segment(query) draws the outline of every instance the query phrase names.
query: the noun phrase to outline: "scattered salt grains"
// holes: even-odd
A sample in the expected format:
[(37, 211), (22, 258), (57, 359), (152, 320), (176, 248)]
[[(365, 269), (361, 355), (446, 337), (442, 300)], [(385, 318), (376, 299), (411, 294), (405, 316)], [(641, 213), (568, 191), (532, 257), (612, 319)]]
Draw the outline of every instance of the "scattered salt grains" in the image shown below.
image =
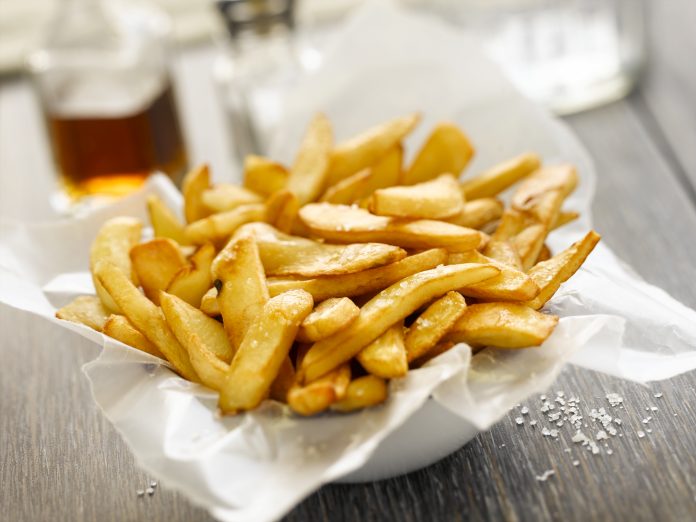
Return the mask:
[(516, 416), (515, 421), (517, 425), (522, 425), (524, 424), (524, 420), (523, 417), (517, 417)]
[(605, 430), (599, 430), (596, 435), (595, 438), (597, 440), (606, 440), (609, 438)]
[(575, 460), (572, 463), (575, 467), (579, 466), (580, 462), (579, 460)]
[(155, 490), (153, 487), (149, 487), (146, 489), (146, 493), (150, 496), (152, 496), (154, 494)]
[(151, 488), (156, 488), (158, 484), (156, 481), (151, 481), (149, 485), (150, 485)]
[(651, 409), (649, 410), (654, 412), (658, 411), (658, 408), (654, 406), (652, 406), (649, 408)]
[(663, 397), (663, 393), (662, 392), (658, 392), (653, 395), (654, 398), (661, 398)]
[(524, 406), (520, 409), (520, 413), (523, 415), (527, 415), (529, 412), (529, 408), (526, 406)]
[(553, 470), (546, 470), (540, 475), (536, 475), (536, 480), (540, 482), (544, 482), (547, 481), (550, 476), (555, 475), (555, 471)]
[(611, 406), (615, 407), (623, 404), (623, 399), (619, 394), (615, 393), (610, 393), (606, 395), (606, 398), (609, 402)]
[(536, 420), (531, 420), (529, 423), (530, 426), (536, 426), (537, 422)]
[(644, 438), (645, 436), (645, 432), (644, 432), (640, 430), (637, 432), (637, 436), (640, 438)]
[(143, 497), (145, 493), (145, 490), (139, 489), (136, 492), (137, 496), (139, 497)]

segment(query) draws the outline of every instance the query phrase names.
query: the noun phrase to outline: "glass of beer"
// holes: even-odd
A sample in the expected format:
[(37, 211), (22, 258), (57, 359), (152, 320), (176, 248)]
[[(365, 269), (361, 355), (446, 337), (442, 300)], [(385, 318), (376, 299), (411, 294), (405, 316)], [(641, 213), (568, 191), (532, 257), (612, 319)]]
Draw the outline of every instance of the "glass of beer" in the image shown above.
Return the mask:
[(174, 93), (167, 66), (167, 48), (168, 20), (159, 13), (144, 9), (111, 12), (98, 0), (63, 0), (47, 30), (42, 46), (30, 55), (29, 64), (43, 112), (61, 185), (70, 209), (78, 203), (101, 202), (130, 193), (140, 187), (152, 172), (163, 172), (178, 183), (187, 166), (186, 152), (177, 115)]

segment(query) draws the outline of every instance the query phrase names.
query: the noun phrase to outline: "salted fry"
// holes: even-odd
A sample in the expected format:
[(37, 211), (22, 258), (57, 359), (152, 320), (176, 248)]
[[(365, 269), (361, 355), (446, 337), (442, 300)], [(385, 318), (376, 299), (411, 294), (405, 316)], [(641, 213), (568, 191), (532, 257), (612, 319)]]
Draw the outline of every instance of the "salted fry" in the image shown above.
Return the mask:
[(593, 229), (582, 239), (548, 260), (537, 264), (529, 270), (529, 275), (541, 289), (538, 295), (526, 304), (538, 311), (555, 293), (563, 282), (567, 281), (580, 267), (599, 241), (600, 237)]
[(304, 320), (297, 334), (297, 340), (300, 342), (314, 342), (327, 337), (345, 328), (355, 321), (359, 315), (360, 309), (347, 297), (340, 298), (330, 298), (320, 303)]
[(461, 188), (468, 200), (472, 200), (495, 196), (538, 169), (541, 165), (541, 161), (538, 155), (533, 153), (525, 153), (520, 155), (493, 167), (472, 178), (462, 181)]
[(557, 165), (553, 166), (547, 166), (538, 170), (524, 180), (515, 191), (512, 197), (511, 206), (514, 209), (523, 211), (528, 210), (537, 204), (538, 198), (549, 192), (558, 190), (564, 199), (574, 190), (577, 185), (578, 179), (576, 169), (571, 165)]
[(301, 204), (313, 201), (320, 195), (326, 186), (332, 145), (333, 145), (333, 135), (330, 122), (323, 114), (318, 113), (310, 123), (309, 127), (303, 139), (286, 183), (286, 188), (295, 194)]
[(349, 412), (377, 405), (382, 403), (386, 400), (388, 391), (385, 380), (373, 375), (367, 375), (351, 381), (347, 388), (345, 395), (342, 399), (332, 404), (331, 409), (335, 411), (344, 412)]
[(474, 229), (481, 229), (486, 225), (500, 218), (502, 215), (504, 207), (502, 202), (495, 198), (480, 198), (465, 203), (462, 211), (458, 214), (445, 220), (449, 222), (457, 225)]
[(304, 416), (309, 416), (318, 414), (328, 409), (331, 405), (345, 396), (351, 377), (350, 365), (345, 364), (315, 381), (303, 386), (296, 384), (290, 389), (287, 395), (288, 404), (294, 412)]
[(269, 196), (285, 187), (289, 173), (283, 165), (262, 156), (250, 155), (245, 157), (244, 166), (244, 178), (243, 187), (263, 196)]
[(208, 164), (203, 164), (189, 171), (182, 181), (182, 192), (184, 199), (184, 215), (187, 223), (192, 223), (208, 216), (211, 212), (202, 201), (202, 195), (204, 191), (210, 187), (210, 174)]
[(325, 277), (303, 280), (269, 278), (267, 282), (270, 294), (274, 296), (292, 289), (302, 289), (310, 293), (317, 302), (333, 297), (354, 297), (379, 291), (413, 274), (433, 268), (447, 261), (447, 251), (443, 249), (432, 249), (405, 258), (400, 261), (381, 267), (352, 274)]
[(228, 337), (234, 352), (240, 346), (250, 326), (262, 312), (269, 297), (263, 267), (255, 240), (250, 237), (243, 237), (227, 246), (218, 256), (217, 263), (213, 269), (214, 277), (221, 282), (217, 297), (218, 303)]
[(437, 125), (420, 150), (409, 169), (403, 175), (402, 184), (409, 185), (428, 181), (442, 174), (448, 173), (456, 177), (459, 176), (474, 154), (474, 148), (464, 133), (454, 123), (444, 122)]
[(119, 308), (99, 282), (94, 273), (96, 265), (101, 262), (108, 262), (122, 271), (132, 282), (137, 284), (137, 276), (133, 270), (129, 254), (130, 249), (140, 240), (142, 225), (140, 221), (134, 218), (126, 217), (117, 217), (109, 220), (103, 224), (91, 246), (90, 253), (90, 268), (97, 295), (107, 309), (112, 312), (120, 312)]
[(235, 232), (237, 228), (246, 223), (263, 220), (265, 216), (265, 205), (258, 203), (256, 204), (247, 204), (239, 206), (233, 210), (211, 215), (202, 219), (191, 223), (186, 227), (185, 232), (188, 239), (191, 243), (199, 245), (209, 242), (218, 245), (223, 243)]
[(247, 329), (243, 341), (233, 359), (220, 392), (219, 405), (224, 413), (233, 413), (254, 408), (261, 402), (279, 373), (281, 365), (287, 356), (302, 320), (311, 312), (313, 301), (309, 293), (299, 290), (284, 293), (269, 300)]
[(408, 363), (425, 355), (436, 346), (449, 330), (464, 313), (466, 309), (466, 303), (464, 297), (456, 291), (451, 291), (432, 304), (419, 316), (409, 328), (405, 336), (404, 342)]
[(292, 229), (300, 207), (299, 201), (296, 195), (287, 189), (283, 189), (271, 195), (266, 203), (266, 212), (265, 221), (284, 233), (289, 233)]
[(188, 241), (184, 232), (184, 227), (177, 216), (169, 209), (159, 197), (155, 195), (150, 195), (147, 199), (147, 205), (148, 213), (155, 237), (172, 239), (181, 245), (187, 245)]
[(204, 294), (201, 300), (200, 308), (202, 312), (211, 317), (218, 317), (221, 315), (219, 305), (217, 299), (218, 292), (216, 288), (212, 287)]
[(487, 256), (506, 266), (512, 267), (513, 269), (522, 270), (522, 262), (518, 251), (509, 240), (505, 240), (491, 239), (486, 245), (482, 252)]
[(232, 210), (240, 206), (255, 203), (262, 203), (263, 199), (259, 194), (240, 186), (229, 183), (220, 183), (204, 190), (200, 196), (202, 204), (213, 213), (218, 213)]
[(535, 263), (543, 246), (549, 230), (543, 224), (536, 224), (528, 227), (513, 238), (512, 243), (516, 251), (519, 255), (523, 271), (529, 270)]
[(397, 118), (371, 128), (364, 132), (344, 142), (338, 144), (332, 151), (330, 167), (326, 186), (334, 185), (341, 180), (364, 169), (373, 165), (404, 138), (416, 125), (421, 118), (417, 113), (403, 117)]
[(85, 325), (97, 331), (102, 331), (104, 325), (111, 313), (104, 307), (100, 298), (96, 296), (79, 296), (68, 304), (56, 311), (55, 316), (59, 319), (66, 320), (71, 322)]
[(513, 349), (537, 346), (543, 343), (553, 331), (558, 321), (558, 317), (540, 313), (525, 305), (512, 303), (484, 303), (469, 306), (447, 335), (446, 340), (454, 342), (464, 342), (473, 346), (488, 346)]
[(356, 358), (367, 372), (373, 375), (387, 379), (403, 377), (408, 372), (408, 366), (406, 350), (404, 343), (404, 332), (402, 321), (400, 321), (391, 327), (360, 351), (356, 356)]
[(408, 248), (422, 249), (444, 247), (452, 251), (465, 251), (478, 247), (481, 241), (481, 234), (477, 231), (440, 221), (430, 220), (407, 220), (374, 215), (362, 209), (349, 206), (324, 203), (306, 204), (299, 212), (300, 217), (313, 233), (328, 240), (341, 243), (360, 242), (381, 242)]
[(180, 248), (176, 242), (167, 238), (157, 238), (150, 241), (133, 246), (130, 250), (130, 257), (133, 268), (147, 297), (155, 303), (159, 304), (159, 292), (166, 289), (180, 270), (187, 266), (187, 262)]
[(458, 188), (458, 183), (452, 174), (443, 174), (429, 181), (407, 186), (397, 186), (376, 190), (372, 196), (368, 208), (375, 215), (423, 219), (447, 219), (460, 214), (464, 209), (464, 200)]
[(126, 317), (122, 315), (112, 314), (105, 322), (103, 328), (103, 333), (127, 345), (159, 358), (166, 360), (166, 358), (155, 345), (148, 340), (141, 332), (134, 327)]
[(211, 265), (216, 253), (214, 245), (207, 243), (202, 246), (192, 255), (188, 264), (180, 269), (175, 275), (167, 287), (167, 292), (180, 298), (196, 308), (200, 307), (202, 298), (212, 285)]
[(131, 323), (151, 342), (156, 346), (181, 376), (196, 383), (199, 379), (190, 361), (188, 354), (178, 341), (169, 327), (160, 308), (155, 305), (140, 292), (119, 268), (108, 262), (99, 262), (95, 268), (95, 276)]
[(421, 306), (435, 298), (455, 289), (488, 279), (498, 274), (501, 270), (491, 265), (466, 264), (439, 267), (412, 275), (382, 291), (362, 307), (360, 315), (349, 327), (333, 335), (314, 344), (305, 357), (299, 376), (302, 382), (311, 382), (345, 362), (358, 353), (366, 344), (371, 342), (382, 334), (392, 325), (401, 320)]

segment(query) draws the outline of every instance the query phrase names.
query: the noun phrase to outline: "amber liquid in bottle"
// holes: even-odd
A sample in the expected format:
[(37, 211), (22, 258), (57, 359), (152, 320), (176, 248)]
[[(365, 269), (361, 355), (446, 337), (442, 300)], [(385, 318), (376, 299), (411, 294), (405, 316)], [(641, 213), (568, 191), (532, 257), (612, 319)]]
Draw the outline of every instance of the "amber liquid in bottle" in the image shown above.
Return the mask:
[(166, 86), (149, 104), (133, 113), (116, 116), (82, 116), (56, 115), (47, 110), (47, 117), (55, 158), (61, 174), (62, 181), (69, 195), (74, 198), (92, 195), (121, 196), (127, 194), (140, 187), (148, 176), (156, 170), (168, 174), (177, 185), (187, 166), (187, 159), (171, 86)]

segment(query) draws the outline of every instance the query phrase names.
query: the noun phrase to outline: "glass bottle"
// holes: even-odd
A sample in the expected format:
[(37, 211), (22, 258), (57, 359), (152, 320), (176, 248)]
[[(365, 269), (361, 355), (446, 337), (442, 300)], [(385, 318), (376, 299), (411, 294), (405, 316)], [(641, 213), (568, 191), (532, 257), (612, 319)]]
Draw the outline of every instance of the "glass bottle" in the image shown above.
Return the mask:
[(60, 181), (70, 205), (79, 200), (98, 201), (124, 195), (138, 188), (152, 172), (162, 171), (178, 182), (187, 165), (186, 151), (177, 114), (174, 95), (167, 65), (167, 48), (168, 20), (154, 10), (132, 9), (111, 12), (100, 0), (62, 0), (44, 36), (42, 45), (29, 56), (29, 66), (42, 107)]

